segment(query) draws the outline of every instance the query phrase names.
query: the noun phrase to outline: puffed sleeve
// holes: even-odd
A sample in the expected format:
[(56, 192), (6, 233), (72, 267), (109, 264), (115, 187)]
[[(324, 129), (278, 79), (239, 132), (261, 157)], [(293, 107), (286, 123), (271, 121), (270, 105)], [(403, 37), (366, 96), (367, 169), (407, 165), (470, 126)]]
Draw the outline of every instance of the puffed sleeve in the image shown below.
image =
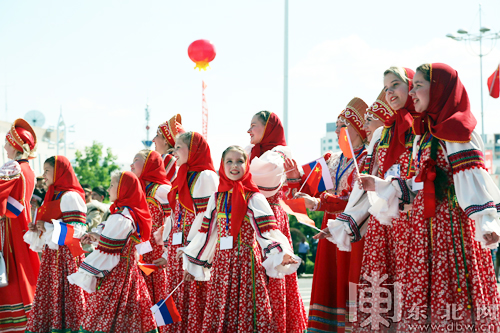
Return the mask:
[[(7, 211), (8, 203), (8, 199), (17, 182), (21, 177), (21, 168), (18, 162), (14, 161), (9, 161), (3, 165), (0, 169), (0, 216), (6, 215)], [(17, 201), (23, 198), (13, 198)]]
[[(183, 268), (196, 278), (194, 280), (202, 281), (206, 281), (210, 280), (210, 271), (216, 248), (218, 238), (217, 236), (216, 201), (216, 192), (210, 198), (205, 212), (203, 216), (202, 222), (190, 243), (183, 249)], [(196, 227), (193, 224), (191, 231)]]
[(291, 152), (289, 148), (285, 146), (277, 146), (271, 150), (267, 151), (260, 156), (253, 159), (250, 165), (250, 172), (252, 175), (252, 179), (259, 188), (260, 192), (266, 196), (264, 197), (270, 197), (274, 195), (279, 191), (286, 180), (286, 175), (284, 172), (284, 164), (285, 158), (291, 158)]
[[(272, 210), (263, 194), (259, 193), (255, 193), (249, 200), (248, 205), (248, 216), (257, 236), (257, 240), (262, 250), (264, 260), (262, 264), (266, 270), (266, 274), (273, 278), (282, 278), (286, 275), (294, 273), (300, 265), (301, 260), (298, 256), (294, 255), (293, 251), (288, 240), (277, 227), (276, 220)], [(292, 256), (297, 262), (297, 264), (282, 265), (284, 254)]]
[(95, 292), (96, 288), (97, 277), (105, 277), (119, 263), (121, 251), (126, 244), (130, 235), (134, 230), (134, 224), (129, 212), (126, 208), (121, 214), (113, 214), (108, 219), (100, 237), (99, 244), (95, 251), (88, 255), (80, 266), (77, 272), (68, 276), (68, 279), (71, 284), (75, 284), (79, 286), (84, 290), (90, 293)]
[(208, 205), (209, 200), (217, 190), (219, 184), (219, 180), (218, 175), (214, 172), (210, 170), (206, 170), (201, 172), (194, 186), (192, 194), (193, 201), (195, 205), (196, 211), (196, 217), (192, 225), (189, 233), (187, 237), (188, 242), (192, 241), (192, 240), (200, 228), (203, 221), (203, 217)]
[(500, 191), (491, 178), (485, 169), (483, 152), (484, 146), (481, 137), (475, 132), (473, 132), (471, 141), (467, 143), (454, 143), (446, 142), (446, 148), (448, 155), (448, 159), (452, 168), (456, 194), (459, 205), (469, 217), (476, 222), (476, 232), (475, 239), (485, 247), (492, 249), (497, 248), (498, 243), (492, 244), (487, 246), (483, 236), (494, 232), (500, 236), (500, 224), (498, 212), (500, 209)]

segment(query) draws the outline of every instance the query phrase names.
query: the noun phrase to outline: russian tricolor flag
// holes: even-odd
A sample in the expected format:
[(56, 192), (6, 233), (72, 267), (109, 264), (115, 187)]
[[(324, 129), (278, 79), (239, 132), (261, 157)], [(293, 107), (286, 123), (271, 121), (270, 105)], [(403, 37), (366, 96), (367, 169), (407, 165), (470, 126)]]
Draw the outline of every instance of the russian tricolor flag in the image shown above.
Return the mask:
[(157, 326), (162, 326), (181, 321), (181, 317), (173, 301), (172, 297), (168, 296), (166, 300), (162, 300), (150, 308), (156, 320)]
[(56, 243), (59, 245), (67, 245), (73, 243), (74, 227), (75, 226), (67, 224), (58, 220), (53, 220), (54, 228), (54, 230), (52, 236), (52, 242)]
[[(302, 166), (303, 172), (304, 170), (304, 175), (308, 175), (306, 177), (312, 176), (311, 173), (318, 166), (322, 174), (317, 187), (318, 194), (326, 190), (332, 189), (334, 187), (331, 175), (330, 174), (329, 169), (323, 156), (320, 158)], [(316, 193), (312, 193), (313, 196)], [(312, 191), (316, 189), (311, 189)]]
[(9, 211), (5, 214), (9, 217), (14, 218), (19, 216), (24, 209), (24, 205), (12, 197), (10, 195), (7, 200), (7, 211)]

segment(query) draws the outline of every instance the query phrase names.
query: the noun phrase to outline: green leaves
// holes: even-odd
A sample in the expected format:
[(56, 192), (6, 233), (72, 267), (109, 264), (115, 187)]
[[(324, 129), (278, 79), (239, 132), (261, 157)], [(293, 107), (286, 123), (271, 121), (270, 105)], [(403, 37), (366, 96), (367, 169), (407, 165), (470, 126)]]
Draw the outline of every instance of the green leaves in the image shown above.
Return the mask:
[(92, 145), (93, 146), (85, 147), (84, 153), (77, 150), (75, 154), (76, 160), (74, 167), (74, 170), (80, 182), (89, 184), (91, 188), (101, 185), (107, 188), (110, 182), (110, 173), (120, 168), (116, 163), (117, 158), (118, 157), (112, 154), (111, 148), (107, 148), (105, 157), (103, 154), (103, 144), (94, 141)]

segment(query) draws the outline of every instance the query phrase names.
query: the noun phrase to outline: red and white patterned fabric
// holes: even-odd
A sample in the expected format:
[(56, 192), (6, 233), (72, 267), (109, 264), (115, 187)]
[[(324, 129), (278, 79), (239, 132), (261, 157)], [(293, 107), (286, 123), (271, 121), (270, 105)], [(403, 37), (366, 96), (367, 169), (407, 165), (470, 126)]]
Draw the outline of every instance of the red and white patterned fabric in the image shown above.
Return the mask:
[[(43, 249), (40, 271), (31, 313), (29, 317), (26, 329), (27, 332), (48, 332), (64, 329), (74, 331), (78, 331), (82, 318), (81, 313), (84, 313), (86, 304), (84, 291), (78, 287), (70, 284), (67, 279), (68, 275), (76, 272), (79, 265), (83, 260), (84, 255), (74, 258), (66, 244), (61, 246), (52, 242), (53, 224), (45, 222), (45, 232), (40, 236), (40, 231), (36, 232), (28, 231), (23, 238), (29, 245), (31, 249)], [(69, 192), (55, 192), (52, 201), (53, 205), (60, 205), (56, 209), (52, 206), (54, 216), (50, 216), (51, 210), (43, 213), (46, 217), (56, 219), (74, 226), (74, 238), (80, 238), (86, 231), (85, 219), (86, 205), (78, 192), (67, 191)]]
[(136, 228), (128, 207), (117, 211), (108, 218), (102, 231), (98, 247), (83, 262), (77, 272), (67, 277), (73, 287), (79, 287), (90, 293), (85, 314), (82, 319), (80, 332), (156, 332), (156, 324), (150, 309), (152, 303), (144, 280), (137, 264), (137, 255), (135, 246), (140, 242), (134, 234)]
[[(210, 196), (217, 190), (218, 182), (218, 177), (216, 173), (210, 170), (206, 170), (199, 172), (187, 172), (187, 182), (197, 216), (196, 214), (186, 209), (178, 201), (175, 207), (172, 207), (172, 214), (167, 218), (163, 234), (164, 243), (166, 244), (166, 251), (162, 254), (168, 263), (166, 269), (166, 290), (168, 294), (173, 291), (183, 279), (184, 270), (182, 262), (182, 258), (176, 259), (177, 252), (184, 249), (194, 237), (200, 228), (203, 219), (203, 215), (206, 210)], [(206, 293), (207, 289), (206, 282), (196, 281), (185, 282), (176, 290), (172, 296), (174, 302), (183, 321), (165, 326), (165, 332), (197, 332), (203, 324), (203, 316), (205, 311)], [(182, 233), (182, 244), (173, 245), (174, 234)]]
[[(231, 213), (225, 213), (238, 208), (230, 206), (232, 193), (224, 192), (217, 192), (210, 199), (200, 231), (184, 251), (184, 267), (199, 280), (207, 281), (208, 290), (202, 332), (280, 332), (279, 325), (275, 320), (271, 310), (270, 297), (266, 284), (266, 274), (276, 280), (284, 280), (284, 277), (295, 272), (299, 264), (282, 266), (283, 256), (288, 253), (300, 262), (299, 258), (293, 255), (293, 251), (287, 239), (277, 228), (275, 217), (265, 197), (259, 193), (252, 194), (248, 201), (248, 209), (237, 237), (233, 242), (233, 248), (224, 250), (220, 248), (221, 238), (232, 235)], [(265, 258), (263, 263), (261, 257)]]

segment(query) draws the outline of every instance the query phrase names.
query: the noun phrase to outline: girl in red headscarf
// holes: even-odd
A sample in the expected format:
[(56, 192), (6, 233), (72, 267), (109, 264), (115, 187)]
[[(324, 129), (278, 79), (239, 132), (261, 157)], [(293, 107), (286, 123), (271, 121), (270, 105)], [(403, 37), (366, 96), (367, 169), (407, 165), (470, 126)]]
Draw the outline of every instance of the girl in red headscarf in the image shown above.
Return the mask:
[(152, 140), (155, 145), (155, 151), (161, 154), (164, 160), (164, 165), (167, 175), (167, 179), (172, 182), (175, 178), (177, 171), (177, 167), (176, 163), (175, 158), (172, 153), (175, 145), (175, 139), (177, 135), (185, 132), (185, 131), (182, 125), (182, 119), (180, 114), (177, 114), (168, 121), (164, 123), (160, 124), (157, 130), (157, 134)]
[[(169, 202), (172, 208), (172, 214), (166, 221), (163, 236), (167, 249), (162, 258), (153, 262), (162, 267), (166, 267), (167, 279), (166, 289), (167, 293), (172, 292), (183, 280), (184, 271), (181, 256), (182, 251), (189, 243), (200, 229), (210, 196), (216, 191), (219, 181), (213, 165), (208, 144), (201, 134), (194, 132), (187, 132), (178, 136), (175, 145), (174, 155), (177, 159), (178, 172), (168, 197)], [(166, 325), (165, 330), (169, 332), (197, 332), (202, 327), (203, 315), (206, 310), (205, 303), (207, 286), (204, 282), (193, 281), (182, 284), (172, 296), (182, 319), (181, 322)]]
[[(279, 200), (284, 197), (286, 181), (284, 166), (285, 158), (291, 158), (291, 151), (286, 145), (283, 126), (277, 115), (268, 111), (261, 111), (253, 116), (248, 132), (250, 136), (251, 145), (245, 149), (250, 156), (250, 172), (254, 181), (271, 206), (279, 229), (288, 239), (291, 245), (292, 243), (289, 226), (288, 216), (279, 204)], [(269, 289), (275, 324), (276, 323), (278, 332), (302, 332), (307, 326), (307, 315), (299, 292), (296, 272), (288, 275), (283, 279), (277, 279), (271, 278), (269, 282)]]
[(28, 159), (36, 158), (36, 135), (30, 125), (23, 119), (17, 119), (13, 124), (6, 137), (5, 149), (10, 160), (0, 168), (0, 249), (5, 265), (6, 271), (4, 276), (0, 277), (0, 332), (11, 332), (24, 330), (32, 304), (40, 265), (40, 261), (36, 253), (29, 250), (29, 246), (22, 241), (23, 235), (28, 229), (28, 225), (31, 221), (31, 207), (30, 202), (35, 184), (35, 175), (29, 164)]
[(82, 314), (85, 310), (85, 300), (83, 290), (69, 283), (66, 277), (77, 271), (79, 265), (84, 258), (83, 254), (73, 253), (67, 245), (60, 245), (53, 241), (54, 226), (53, 221), (58, 220), (72, 226), (74, 230), (73, 237), (80, 240), (86, 231), (86, 207), (84, 197), (84, 192), (77, 179), (69, 160), (63, 156), (52, 156), (44, 162), (44, 178), (48, 188), (43, 205), (39, 208), (36, 218), (36, 225), (30, 223), (30, 231), (23, 237), (33, 251), (42, 251), (40, 274), (39, 273), (33, 305), (26, 328), (27, 332), (49, 332), (59, 330), (65, 330), (78, 331), (82, 318)]
[[(160, 230), (157, 241), (154, 236), (149, 239), (152, 247), (152, 252), (144, 253), (143, 258), (144, 263), (153, 263), (153, 261), (162, 257), (163, 253), (163, 248), (162, 233), (164, 226), (164, 221), (170, 214), (170, 207), (168, 203), (168, 194), (171, 188), (171, 183), (167, 179), (167, 174), (163, 165), (163, 161), (162, 156), (157, 152), (146, 149), (140, 151), (135, 157), (130, 169), (139, 179), (146, 196), (149, 211), (152, 218), (152, 236)], [(167, 296), (165, 287), (166, 281), (166, 275), (164, 269), (150, 273), (149, 275), (143, 274), (145, 280), (153, 303), (156, 304)]]
[[(350, 242), (330, 242), (325, 239), (319, 239), (315, 262), (309, 314), (308, 330), (343, 332), (351, 327), (347, 315), (347, 310), (349, 291), (349, 282), (358, 281), (363, 251), (363, 242), (358, 242), (351, 247)], [(362, 170), (367, 153), (365, 147), (366, 134), (363, 128), (364, 114), (368, 107), (364, 101), (355, 96), (347, 105), (338, 118), (336, 132), (338, 136), (342, 127), (348, 132), (354, 149), (355, 159), (346, 157), (343, 153), (332, 154), (328, 153), (325, 157), (334, 186), (332, 189), (319, 193), (319, 199), (302, 192), (296, 193), (296, 197), (304, 198), (307, 209), (318, 211), (324, 211), (322, 227), (328, 230), (327, 225), (330, 219), (338, 218), (345, 208), (354, 188), (354, 183), (358, 177), (355, 164)], [(300, 178), (296, 170), (288, 173), (290, 177)], [(339, 233), (339, 229), (334, 234), (345, 233), (343, 226)], [(318, 189), (309, 189), (313, 195)], [(324, 232), (318, 235), (328, 235)], [(321, 237), (315, 235), (316, 240)], [(303, 178), (307, 178), (307, 173)], [(360, 237), (359, 233), (355, 234)]]
[[(218, 190), (210, 198), (200, 231), (185, 249), (183, 257), (186, 281), (195, 279), (209, 282), (203, 324), (197, 332), (278, 332), (277, 326), (273, 319), (267, 285), (266, 273), (270, 277), (282, 279), (287, 275), (295, 272), (299, 265), (287, 238), (278, 230), (273, 212), (266, 199), (252, 180), (252, 176), (249, 171), (247, 155), (240, 146), (231, 146), (224, 151), (219, 169), (220, 179)], [(264, 259), (262, 263), (261, 254)]]
[(477, 331), (499, 332), (500, 328), (498, 321), (499, 296), (490, 250), (498, 246), (500, 231), (498, 208), (500, 204), (500, 192), (486, 171), (483, 152), (485, 144), (474, 130), (476, 121), (471, 111), (467, 93), (458, 76), (457, 71), (445, 64), (434, 63), (418, 66), (414, 79), (414, 87), (410, 93), (419, 116), (415, 121), (414, 128), (416, 135), (413, 154), (416, 166), (416, 178), (406, 183), (406, 191), (413, 190), (416, 194), (411, 211), (411, 223), (408, 231), (412, 236), (407, 239), (408, 255), (406, 264), (413, 269), (405, 269), (402, 309), (403, 328), (422, 323), (440, 324), (444, 326), (474, 324)]
[(150, 308), (152, 305), (146, 284), (140, 271), (138, 265), (136, 245), (143, 241), (150, 239), (151, 227), (151, 217), (144, 192), (140, 180), (131, 172), (114, 172), (111, 177), (111, 182), (108, 191), (113, 204), (110, 209), (111, 213), (100, 233), (96, 250), (86, 257), (76, 273), (68, 276), (69, 282), (90, 293), (86, 311), (81, 311), (82, 321), (80, 331), (89, 332), (156, 332), (156, 324)]

